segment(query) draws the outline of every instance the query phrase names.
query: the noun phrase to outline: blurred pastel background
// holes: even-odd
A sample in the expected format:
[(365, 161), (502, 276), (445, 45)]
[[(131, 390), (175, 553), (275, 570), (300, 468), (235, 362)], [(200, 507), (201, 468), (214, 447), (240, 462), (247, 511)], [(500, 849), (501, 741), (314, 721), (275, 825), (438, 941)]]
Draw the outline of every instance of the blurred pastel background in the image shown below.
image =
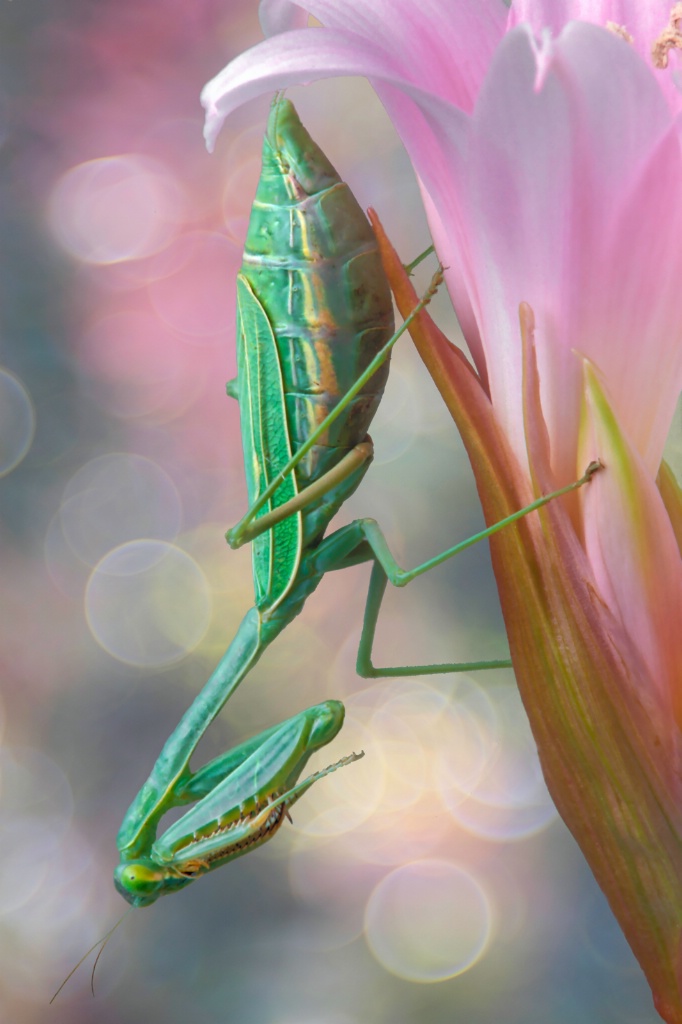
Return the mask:
[[(254, 0), (0, 0), (0, 665), (0, 1018), (1, 1022), (276, 1024), (583, 1024), (654, 1024), (649, 993), (603, 899), (546, 793), (511, 672), (365, 684), (353, 671), (368, 569), (333, 574), (233, 699), (201, 749), (204, 759), (321, 699), (344, 699), (348, 724), (315, 768), (362, 747), (367, 757), (317, 784), (272, 843), (153, 907), (129, 913), (105, 950), (90, 995), (91, 956), (49, 1008), (48, 1000), (80, 956), (126, 909), (111, 885), (120, 819), (180, 716), (203, 684), (252, 600), (249, 552), (229, 552), (222, 534), (246, 510), (236, 404), (225, 396), (224, 384), (234, 373), (234, 284), (256, 181), (268, 99), (252, 103), (229, 119), (213, 157), (203, 148), (199, 88), (233, 56), (261, 38)], [(377, 461), (341, 521), (363, 514), (380, 519), (402, 564), (413, 565), (481, 528), (469, 465), (437, 395), (406, 340), (397, 353), (384, 402), (372, 429)], [(291, 91), (303, 120), (365, 205), (375, 205), (406, 262), (429, 243), (410, 166), (373, 93), (364, 82), (343, 80)], [(481, 546), (386, 601), (377, 644), (377, 663), (503, 657), (506, 647), (487, 551)], [(445, 295), (433, 304), (443, 328), (456, 335)]]

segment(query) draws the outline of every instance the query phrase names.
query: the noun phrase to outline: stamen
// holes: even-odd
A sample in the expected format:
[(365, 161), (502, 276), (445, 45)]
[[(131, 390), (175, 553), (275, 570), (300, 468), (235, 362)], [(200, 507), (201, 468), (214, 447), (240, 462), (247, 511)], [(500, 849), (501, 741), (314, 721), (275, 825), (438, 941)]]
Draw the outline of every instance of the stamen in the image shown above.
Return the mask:
[(628, 43), (632, 44), (634, 42), (633, 37), (624, 26), (618, 24), (612, 21), (607, 21), (605, 28)]
[(671, 10), (668, 25), (653, 44), (651, 52), (654, 66), (658, 69), (667, 69), (670, 49), (682, 49), (682, 3), (676, 3)]

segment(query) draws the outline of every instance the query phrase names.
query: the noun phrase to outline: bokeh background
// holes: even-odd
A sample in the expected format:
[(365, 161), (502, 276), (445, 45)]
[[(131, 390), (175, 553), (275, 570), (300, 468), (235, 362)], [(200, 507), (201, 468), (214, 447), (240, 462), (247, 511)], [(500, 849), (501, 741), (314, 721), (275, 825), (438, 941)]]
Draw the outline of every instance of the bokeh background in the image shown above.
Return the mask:
[[(268, 99), (247, 105), (229, 120), (212, 157), (203, 149), (199, 90), (231, 57), (261, 39), (255, 0), (0, 0), (0, 665), (0, 1018), (3, 1022), (275, 1024), (489, 1024), (654, 1024), (649, 993), (599, 891), (546, 793), (511, 672), (365, 684), (353, 670), (368, 571), (364, 566), (328, 578), (238, 693), (201, 747), (204, 759), (323, 698), (344, 699), (348, 724), (314, 768), (362, 747), (367, 757), (317, 784), (273, 842), (171, 898), (127, 915), (104, 952), (90, 993), (91, 956), (49, 1007), (48, 1000), (81, 955), (126, 908), (111, 883), (119, 821), (183, 711), (207, 678), (252, 600), (249, 552), (229, 552), (222, 534), (246, 510), (237, 409), (223, 389), (234, 372), (234, 283), (257, 177)], [(377, 452), (373, 468), (339, 521), (367, 514), (380, 519), (402, 564), (412, 565), (480, 529), (481, 518), (468, 464), (449, 418), (407, 340), (399, 346), (385, 399), (372, 430)], [(429, 243), (410, 164), (367, 83), (343, 80), (290, 91), (303, 120), (365, 205), (374, 204), (407, 262)], [(506, 646), (487, 551), (482, 545), (399, 593), (388, 594), (378, 635), (377, 663), (504, 657)], [(455, 337), (456, 325), (443, 294), (433, 304), (442, 326)]]

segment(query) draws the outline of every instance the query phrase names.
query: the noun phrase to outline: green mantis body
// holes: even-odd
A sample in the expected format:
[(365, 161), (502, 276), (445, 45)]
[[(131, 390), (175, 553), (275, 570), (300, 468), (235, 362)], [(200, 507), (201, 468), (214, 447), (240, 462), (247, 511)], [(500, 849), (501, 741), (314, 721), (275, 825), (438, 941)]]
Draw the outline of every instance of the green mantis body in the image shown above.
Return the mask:
[[(382, 394), (388, 363), (374, 376), (287, 477), (261, 514), (268, 515), (306, 490), (308, 498), (303, 508), (285, 517), (253, 541), (253, 569), (256, 603), (245, 617), (230, 648), (164, 748), (150, 776), (126, 815), (117, 840), (122, 859), (115, 876), (116, 887), (133, 904), (140, 907), (270, 838), (281, 824), (286, 810), (312, 782), (294, 785), (311, 753), (335, 737), (343, 722), (343, 707), (337, 702), (324, 703), (262, 734), (191, 775), (187, 764), (203, 732), (272, 640), (297, 614), (326, 571), (339, 565), (337, 551), (322, 540), (329, 521), (360, 482), (371, 460), (372, 447), (366, 431)], [(392, 302), (373, 233), (354, 197), (301, 125), (290, 103), (279, 99), (273, 107), (263, 149), (263, 168), (246, 242), (244, 266), (238, 280), (238, 376), (227, 391), (239, 399), (248, 494), (253, 503), (332, 410), (393, 333)], [(157, 823), (168, 809), (195, 801), (199, 803), (155, 841)], [(324, 477), (323, 492), (314, 498), (311, 486)]]
[[(367, 561), (374, 561), (358, 657), (358, 671), (365, 676), (421, 674), (509, 666), (509, 660), (459, 664), (404, 666), (375, 670), (370, 658), (374, 630), (387, 580), (400, 586), (562, 493), (586, 482), (594, 467), (578, 482), (538, 501), (491, 528), (407, 572), (396, 563), (376, 521), (358, 520), (325, 537), (330, 519), (359, 484), (371, 461), (372, 445), (366, 432), (385, 386), (390, 348), (412, 318), (394, 335), (390, 293), (371, 228), (350, 191), (303, 128), (290, 102), (279, 98), (273, 104), (263, 150), (263, 168), (248, 233), (243, 267), (238, 279), (238, 375), (227, 391), (239, 400), (250, 510), (226, 537), (233, 548), (252, 540), (255, 605), (245, 616), (230, 647), (164, 747), (150, 775), (125, 816), (117, 841), (122, 860), (115, 872), (115, 886), (133, 906), (143, 906), (267, 841), (278, 830), (289, 808), (317, 779), (356, 758), (354, 754), (298, 783), (309, 756), (336, 736), (343, 722), (343, 706), (334, 700), (318, 705), (265, 732), (192, 773), (188, 764), (201, 736), (270, 643), (299, 612), (326, 572)], [(195, 805), (156, 840), (158, 823), (166, 810), (191, 803)], [(429, 300), (430, 291), (411, 316)]]

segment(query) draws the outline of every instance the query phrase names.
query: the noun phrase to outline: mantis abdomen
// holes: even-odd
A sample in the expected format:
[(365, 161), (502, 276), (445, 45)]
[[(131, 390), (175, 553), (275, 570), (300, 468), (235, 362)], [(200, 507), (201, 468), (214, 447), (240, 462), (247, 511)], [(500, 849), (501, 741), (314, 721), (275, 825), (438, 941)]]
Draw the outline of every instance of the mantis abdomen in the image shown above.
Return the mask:
[[(270, 481), (340, 401), (393, 333), (392, 301), (374, 234), (356, 199), (302, 125), (290, 101), (280, 98), (273, 104), (263, 149), (263, 167), (248, 229), (239, 291), (238, 392), (250, 504), (255, 502)], [(381, 397), (388, 372), (387, 360), (297, 466), (294, 477), (280, 488), (270, 507), (276, 507), (326, 474), (364, 438)], [(369, 461), (360, 470), (303, 510), (298, 545), (293, 545), (293, 523), (279, 532), (289, 546), (315, 547), (338, 508), (360, 482)], [(280, 589), (270, 577), (260, 590), (270, 602)]]

